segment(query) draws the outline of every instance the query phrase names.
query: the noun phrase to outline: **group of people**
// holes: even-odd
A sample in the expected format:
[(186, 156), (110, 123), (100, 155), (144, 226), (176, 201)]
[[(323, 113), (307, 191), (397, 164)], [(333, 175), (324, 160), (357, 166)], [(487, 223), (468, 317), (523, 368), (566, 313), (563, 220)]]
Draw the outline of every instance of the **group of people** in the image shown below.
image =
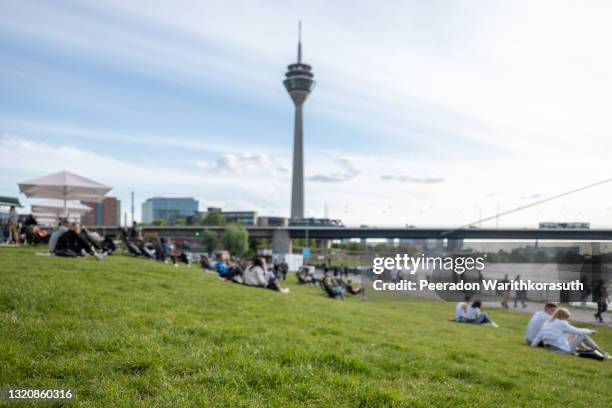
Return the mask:
[(28, 214), (25, 219), (21, 219), (14, 206), (11, 206), (9, 212), (8, 217), (5, 223), (1, 226), (0, 235), (0, 242), (3, 241), (10, 244), (16, 244), (27, 243), (33, 245), (47, 244), (51, 235), (46, 231), (38, 226), (38, 222), (32, 214)]
[[(334, 275), (332, 276), (331, 268), (324, 269), (323, 277), (319, 280), (314, 273), (314, 267), (304, 266), (295, 274), (299, 284), (311, 284), (316, 286), (320, 286), (329, 297), (344, 300), (347, 294), (354, 295), (360, 295), (364, 293), (364, 288), (354, 286), (351, 280), (345, 280), (336, 277), (339, 275), (335, 273), (336, 269), (334, 269)], [(344, 269), (338, 269), (342, 271)]]
[(137, 257), (143, 257), (147, 259), (168, 263), (172, 262), (175, 267), (178, 267), (178, 263), (183, 263), (190, 267), (193, 261), (191, 255), (171, 242), (170, 240), (164, 237), (159, 238), (155, 237), (144, 239), (141, 230), (135, 222), (130, 230), (122, 229), (120, 231), (121, 240), (130, 255)]
[(49, 253), (53, 255), (67, 257), (83, 257), (92, 256), (99, 260), (103, 259), (109, 254), (113, 252), (116, 248), (113, 241), (109, 236), (103, 239), (95, 233), (91, 233), (77, 222), (71, 222), (66, 219), (62, 219), (50, 236), (48, 242)]
[(289, 288), (281, 287), (280, 281), (286, 279), (286, 275), (289, 268), (285, 261), (274, 264), (272, 269), (268, 268), (265, 258), (259, 257), (255, 257), (250, 264), (247, 265), (240, 261), (234, 262), (222, 252), (217, 254), (217, 258), (214, 262), (210, 262), (207, 257), (202, 257), (201, 261), (202, 267), (206, 270), (214, 270), (222, 279), (236, 283), (273, 290), (284, 294), (289, 293)]
[[(590, 337), (597, 331), (572, 326), (569, 322), (571, 314), (568, 310), (553, 303), (546, 303), (543, 311), (536, 312), (529, 320), (525, 334), (526, 343), (533, 347), (545, 347), (556, 352), (567, 353), (602, 360), (611, 358), (609, 354), (601, 349)], [(467, 295), (465, 300), (456, 305), (454, 321), (462, 323), (487, 324), (493, 327), (498, 327), (487, 314), (482, 311), (482, 302), (476, 300), (470, 303), (470, 299)]]
[(527, 344), (533, 347), (546, 347), (553, 351), (598, 359), (598, 360), (611, 359), (610, 355), (604, 351), (589, 337), (597, 332), (594, 330), (575, 327), (568, 322), (572, 314), (565, 308), (559, 307), (553, 303), (548, 303), (544, 306), (544, 310), (536, 312), (531, 318), (527, 326), (525, 337)]

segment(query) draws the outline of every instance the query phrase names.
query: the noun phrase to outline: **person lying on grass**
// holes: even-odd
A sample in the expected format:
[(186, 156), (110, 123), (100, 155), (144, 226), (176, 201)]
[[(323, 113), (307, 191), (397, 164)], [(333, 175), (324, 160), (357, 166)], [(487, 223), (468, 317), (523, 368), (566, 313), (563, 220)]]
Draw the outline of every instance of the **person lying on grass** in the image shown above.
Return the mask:
[(571, 325), (568, 321), (571, 316), (570, 312), (564, 308), (558, 308), (544, 324), (536, 337), (531, 343), (531, 347), (537, 347), (541, 342), (553, 351), (577, 355), (580, 347), (601, 353), (604, 358), (610, 359), (610, 355), (602, 350), (589, 336), (596, 333), (596, 331), (584, 328), (578, 328)]
[(487, 314), (481, 311), (482, 303), (478, 300), (476, 300), (467, 308), (464, 320), (466, 323), (483, 324), (487, 324), (493, 327), (499, 327), (496, 323), (491, 320)]
[(269, 274), (266, 276), (267, 269), (265, 259), (257, 257), (253, 260), (252, 264), (244, 271), (243, 280), (245, 285), (265, 288), (281, 292), (282, 293), (288, 293), (290, 289), (280, 287), (280, 286), (275, 278), (271, 278)]
[[(552, 315), (554, 314), (558, 307), (555, 303), (546, 303), (543, 311), (538, 311), (533, 315), (528, 323), (527, 328), (525, 334), (525, 338), (528, 345), (531, 345), (532, 341), (535, 339), (545, 323), (549, 320)], [(539, 347), (544, 345), (540, 342)]]

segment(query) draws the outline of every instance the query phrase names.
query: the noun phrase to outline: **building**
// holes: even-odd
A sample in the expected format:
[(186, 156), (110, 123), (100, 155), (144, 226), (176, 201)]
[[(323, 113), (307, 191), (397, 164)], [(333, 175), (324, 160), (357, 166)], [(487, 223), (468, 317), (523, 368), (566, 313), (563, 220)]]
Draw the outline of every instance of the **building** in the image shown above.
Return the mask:
[(250, 226), (257, 225), (257, 212), (253, 211), (220, 211), (223, 216), (226, 224), (236, 223), (245, 225)]
[(539, 229), (589, 229), (591, 224), (587, 222), (539, 222)]
[(175, 198), (167, 197), (154, 197), (146, 200), (142, 205), (142, 223), (146, 224), (150, 224), (157, 220), (162, 220), (167, 224), (173, 225), (180, 218), (186, 218), (198, 212), (199, 205), (198, 201), (192, 198), (182, 197)]
[(341, 220), (337, 219), (317, 218), (297, 218), (295, 219), (289, 219), (289, 226), (299, 226), (322, 227), (345, 227)]
[(302, 62), (301, 25), (300, 21), (297, 56), (297, 62), (289, 65), (283, 83), (291, 98), (295, 107), (294, 138), (292, 179), (291, 210), (291, 218), (304, 218), (304, 175), (303, 152), (303, 104), (314, 87), (316, 82), (312, 79), (314, 75), (311, 71), (311, 66)]
[(286, 227), (288, 224), (288, 220), (286, 217), (266, 216), (262, 216), (257, 218), (257, 225), (263, 227)]
[(100, 226), (119, 226), (121, 221), (121, 201), (114, 197), (105, 197), (102, 202), (98, 203), (92, 202), (83, 202), (84, 206), (85, 204), (93, 210), (81, 216), (81, 223), (86, 226), (91, 226), (95, 225)]

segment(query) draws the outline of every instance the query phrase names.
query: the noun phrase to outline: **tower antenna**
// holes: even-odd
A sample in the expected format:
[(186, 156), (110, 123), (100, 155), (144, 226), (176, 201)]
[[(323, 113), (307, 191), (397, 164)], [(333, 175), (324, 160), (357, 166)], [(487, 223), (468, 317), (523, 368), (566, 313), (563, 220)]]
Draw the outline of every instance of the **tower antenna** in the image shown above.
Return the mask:
[(302, 52), (301, 35), (301, 29), (302, 27), (301, 20), (299, 20), (298, 25), (298, 63), (301, 63)]

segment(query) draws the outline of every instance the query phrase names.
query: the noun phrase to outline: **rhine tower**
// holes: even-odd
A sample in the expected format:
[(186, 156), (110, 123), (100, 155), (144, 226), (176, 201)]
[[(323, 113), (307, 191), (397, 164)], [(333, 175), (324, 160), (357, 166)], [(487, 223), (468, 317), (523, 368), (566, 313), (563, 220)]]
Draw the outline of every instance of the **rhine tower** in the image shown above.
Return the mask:
[(312, 67), (302, 62), (301, 25), (300, 21), (299, 26), (297, 56), (297, 62), (289, 65), (287, 73), (285, 74), (286, 78), (283, 83), (289, 94), (295, 106), (294, 138), (293, 157), (292, 183), (291, 206), (291, 218), (304, 218), (304, 174), (303, 151), (303, 104), (314, 87), (316, 82), (313, 79), (314, 75), (311, 71)]

